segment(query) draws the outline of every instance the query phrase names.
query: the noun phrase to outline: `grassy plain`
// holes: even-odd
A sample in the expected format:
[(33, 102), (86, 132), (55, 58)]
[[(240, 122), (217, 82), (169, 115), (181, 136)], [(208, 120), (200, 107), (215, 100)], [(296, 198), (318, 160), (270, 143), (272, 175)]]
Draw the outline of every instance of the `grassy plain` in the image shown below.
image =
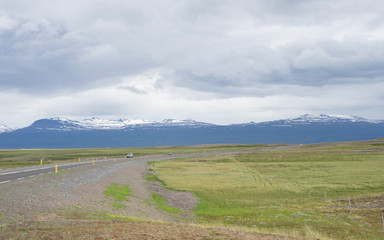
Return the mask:
[(305, 145), (295, 148), (285, 150), (229, 155), (199, 157), (191, 159), (169, 160), (156, 163), (153, 168), (155, 176), (163, 182), (171, 189), (193, 192), (201, 201), (195, 212), (201, 223), (218, 224), (228, 226), (242, 226), (254, 230), (266, 233), (276, 233), (310, 238), (333, 239), (384, 239), (384, 235), (381, 216), (384, 206), (384, 139), (372, 141), (345, 143)]
[(136, 148), (123, 148), (73, 149), (31, 149), (9, 150), (0, 150), (0, 168), (6, 168), (28, 166), (40, 164), (40, 160), (43, 160), (43, 164), (77, 161), (79, 157), (82, 159), (101, 159), (105, 157), (110, 158), (120, 158), (125, 157), (127, 153), (134, 153), (135, 156), (158, 155), (163, 155), (172, 152), (175, 154), (179, 154), (215, 151), (225, 151), (248, 150), (272, 147), (277, 145), (202, 145), (200, 146), (191, 146), (169, 147), (158, 147)]

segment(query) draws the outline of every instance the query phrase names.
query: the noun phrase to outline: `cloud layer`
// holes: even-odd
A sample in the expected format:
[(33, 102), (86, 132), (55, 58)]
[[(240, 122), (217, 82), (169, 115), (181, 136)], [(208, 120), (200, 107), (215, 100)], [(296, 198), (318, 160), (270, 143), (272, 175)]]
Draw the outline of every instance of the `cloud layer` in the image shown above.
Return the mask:
[(153, 120), (171, 117), (181, 118), (186, 117), (217, 123), (259, 121), (293, 116), (304, 113), (335, 113), (357, 115), (369, 118), (384, 118), (382, 90), (384, 90), (384, 2), (377, 0), (357, 1), (306, 1), (302, 0), (288, 1), (278, 0), (270, 1), (238, 0), (155, 1), (91, 0), (74, 1), (26, 0), (2, 0), (0, 4), (0, 95), (0, 122), (10, 125), (22, 125), (41, 117), (60, 116), (86, 117), (91, 116), (146, 118)]

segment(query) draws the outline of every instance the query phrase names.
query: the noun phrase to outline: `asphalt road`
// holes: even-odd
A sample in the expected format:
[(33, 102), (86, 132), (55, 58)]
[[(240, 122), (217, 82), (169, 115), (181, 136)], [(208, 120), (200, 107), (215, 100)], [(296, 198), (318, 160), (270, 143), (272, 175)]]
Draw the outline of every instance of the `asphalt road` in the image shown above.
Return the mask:
[[(44, 165), (37, 165), (28, 167), (24, 167), (4, 169), (0, 169), (0, 184), (4, 184), (12, 181), (19, 180), (44, 174), (51, 173), (55, 173), (55, 164), (48, 164)], [(135, 160), (148, 161), (160, 161), (168, 159), (177, 158), (185, 158), (196, 157), (206, 155), (229, 154), (234, 154), (248, 152), (255, 152), (275, 150), (281, 150), (290, 148), (298, 146), (296, 145), (291, 145), (289, 146), (285, 146), (279, 147), (272, 149), (268, 148), (268, 149), (253, 150), (249, 151), (227, 151), (217, 152), (195, 153), (184, 154), (164, 155), (154, 155), (138, 157), (134, 157)], [(57, 164), (58, 172), (63, 170), (76, 168), (83, 166), (92, 166), (93, 160), (85, 161)], [(97, 160), (94, 161), (95, 165), (104, 164), (108, 163), (113, 164), (114, 162), (114, 157), (113, 159)], [(124, 161), (129, 161), (132, 159), (122, 158), (118, 158), (115, 160), (119, 162)]]
[[(28, 167), (23, 167), (8, 169), (3, 169), (0, 173), (0, 185), (14, 180), (21, 180), (26, 178), (44, 174), (49, 173), (55, 173), (55, 164), (48, 164), (46, 165), (39, 165)], [(79, 162), (73, 162), (69, 163), (57, 164), (58, 172), (66, 169), (70, 169), (74, 168), (93, 164), (93, 161), (81, 161)], [(106, 160), (96, 160), (95, 165), (97, 164), (109, 162), (113, 163), (114, 159), (108, 159)]]

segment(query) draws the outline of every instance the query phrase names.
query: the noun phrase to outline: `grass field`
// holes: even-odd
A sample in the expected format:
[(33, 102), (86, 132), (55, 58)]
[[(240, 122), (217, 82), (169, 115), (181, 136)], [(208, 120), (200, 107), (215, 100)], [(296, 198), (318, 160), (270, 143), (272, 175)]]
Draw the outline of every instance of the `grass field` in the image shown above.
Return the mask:
[(384, 209), (384, 140), (361, 142), (306, 145), (293, 149), (242, 154), (202, 157), (192, 159), (170, 160), (157, 163), (153, 167), (155, 178), (159, 178), (170, 189), (189, 191), (195, 193), (201, 201), (195, 212), (201, 223), (220, 224), (227, 226), (242, 226), (263, 232), (284, 234), (309, 238), (334, 239), (384, 239), (384, 234), (381, 216)]
[(173, 147), (159, 147), (137, 148), (121, 148), (89, 149), (43, 149), (21, 150), (0, 150), (0, 168), (6, 168), (28, 166), (40, 164), (40, 160), (43, 160), (43, 164), (52, 163), (56, 163), (73, 161), (77, 161), (79, 157), (82, 159), (100, 159), (105, 157), (112, 158), (118, 158), (125, 157), (127, 153), (134, 153), (134, 156), (140, 156), (162, 154), (168, 154), (170, 151), (176, 154), (215, 151), (229, 151), (258, 149), (271, 147), (275, 147), (277, 145), (208, 145), (204, 146), (195, 146)]

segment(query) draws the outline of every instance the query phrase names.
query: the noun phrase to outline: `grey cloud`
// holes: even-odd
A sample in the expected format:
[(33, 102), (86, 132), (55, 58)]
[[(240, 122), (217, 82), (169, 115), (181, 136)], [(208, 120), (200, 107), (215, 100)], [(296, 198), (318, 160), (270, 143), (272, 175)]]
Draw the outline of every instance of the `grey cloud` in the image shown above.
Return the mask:
[(141, 90), (133, 86), (123, 86), (118, 88), (121, 89), (127, 90), (133, 93), (142, 95), (147, 93), (146, 91), (142, 90)]
[[(384, 60), (382, 31), (384, 19), (382, 15), (384, 4), (380, 1), (306, 1), (302, 0), (246, 1), (166, 1), (157, 2), (123, 1), (67, 1), (53, 4), (49, 1), (22, 1), (18, 5), (10, 0), (4, 0), (0, 16), (0, 66), (0, 89), (14, 88), (21, 91), (39, 94), (61, 90), (75, 91), (119, 82), (124, 76), (136, 74), (155, 68), (163, 68), (172, 72), (159, 86), (173, 85), (216, 94), (222, 96), (248, 94), (247, 88), (254, 89), (261, 85), (286, 84), (310, 86), (321, 86), (329, 84), (344, 84), (366, 81), (373, 82), (382, 81)], [(377, 34), (379, 39), (368, 41), (369, 36)]]
[(5, 50), (0, 52), (0, 85), (2, 89), (9, 88), (15, 88), (38, 94), (54, 91), (58, 89), (78, 90), (91, 87), (95, 84), (104, 84), (103, 79), (108, 79), (108, 85), (114, 77), (137, 72), (147, 68), (151, 61), (134, 52), (121, 53), (119, 49), (114, 49), (115, 46), (105, 45), (94, 42), (88, 43), (89, 42), (75, 41), (67, 38), (68, 31), (61, 26), (55, 29), (49, 24), (44, 25), (28, 23), (20, 25), (20, 28), (12, 32), (3, 33), (1, 36), (0, 48)]

